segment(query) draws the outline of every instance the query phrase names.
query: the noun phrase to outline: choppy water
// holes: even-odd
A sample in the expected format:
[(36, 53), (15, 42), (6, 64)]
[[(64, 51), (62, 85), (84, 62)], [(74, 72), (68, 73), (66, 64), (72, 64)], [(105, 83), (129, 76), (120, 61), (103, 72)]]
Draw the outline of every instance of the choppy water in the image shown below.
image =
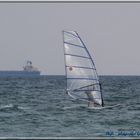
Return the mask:
[[(69, 99), (72, 99), (66, 95), (64, 91), (65, 87), (65, 76), (43, 76), (39, 78), (1, 78), (0, 81), (0, 137), (96, 137), (119, 136), (127, 137), (130, 132), (132, 137), (132, 129), (133, 131), (133, 136), (140, 137), (140, 77), (134, 76), (102, 76), (100, 77), (102, 85), (104, 98), (105, 106), (118, 104), (122, 105), (111, 109), (101, 109), (97, 110), (93, 109), (89, 109), (85, 107), (78, 107), (79, 104)], [(126, 135), (123, 133), (127, 133)]]

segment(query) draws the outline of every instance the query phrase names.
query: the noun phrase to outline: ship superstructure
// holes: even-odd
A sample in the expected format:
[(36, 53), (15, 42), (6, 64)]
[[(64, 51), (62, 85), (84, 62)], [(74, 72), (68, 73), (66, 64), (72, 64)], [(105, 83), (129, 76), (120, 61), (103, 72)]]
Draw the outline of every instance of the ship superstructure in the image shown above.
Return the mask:
[(15, 71), (17, 70), (0, 70), (0, 77), (31, 77), (40, 76), (40, 71), (38, 70), (39, 69), (33, 66), (31, 61), (27, 61), (26, 65), (22, 68), (24, 69), (20, 71), (20, 70)]

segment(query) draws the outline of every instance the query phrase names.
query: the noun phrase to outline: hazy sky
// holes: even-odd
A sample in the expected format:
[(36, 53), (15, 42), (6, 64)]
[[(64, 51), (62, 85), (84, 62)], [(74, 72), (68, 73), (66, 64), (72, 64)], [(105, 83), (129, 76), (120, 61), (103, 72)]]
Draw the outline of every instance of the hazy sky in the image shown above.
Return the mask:
[(76, 30), (79, 34), (86, 45), (92, 56), (96, 66), (98, 74), (101, 75), (105, 74), (110, 75), (114, 74), (117, 75), (123, 74), (128, 75), (140, 75), (140, 4), (128, 3), (120, 3), (116, 4), (110, 3), (85, 3), (75, 3), (71, 4), (67, 3), (41, 3), (0, 3), (0, 70), (6, 70), (4, 69), (13, 70), (21, 70), (23, 65), (25, 64), (26, 60), (31, 60), (35, 66), (41, 70), (43, 74), (64, 74), (64, 58), (63, 53), (62, 30)]

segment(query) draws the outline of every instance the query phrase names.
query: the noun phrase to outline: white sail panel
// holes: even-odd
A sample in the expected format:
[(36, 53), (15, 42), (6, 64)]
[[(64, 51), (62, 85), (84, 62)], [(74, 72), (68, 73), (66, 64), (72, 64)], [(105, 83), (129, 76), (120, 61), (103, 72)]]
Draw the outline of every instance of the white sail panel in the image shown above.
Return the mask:
[(89, 68), (93, 68), (92, 64), (90, 59), (81, 57), (77, 55), (78, 56), (72, 55), (65, 55), (66, 61), (68, 66), (76, 66), (83, 67), (81, 66), (85, 67), (84, 66)]
[(79, 67), (73, 66), (69, 66), (65, 69), (67, 69), (67, 78), (73, 78), (71, 77), (80, 78), (88, 78), (91, 79), (89, 78), (94, 79), (96, 80), (96, 78), (94, 76), (95, 73), (94, 72), (92, 69), (89, 69), (85, 67)]
[(101, 105), (103, 104), (102, 99), (101, 90), (99, 81), (95, 66), (93, 61), (87, 49), (79, 36), (76, 32), (72, 31), (65, 31), (63, 32), (64, 38), (64, 48), (65, 62), (65, 66), (67, 82), (67, 90), (73, 98), (84, 100), (88, 102), (90, 100), (94, 101), (93, 102), (98, 104)]
[(64, 48), (65, 46), (65, 53), (68, 54), (79, 55), (84, 57), (88, 57), (88, 55), (85, 50), (84, 47), (80, 47), (80, 48), (76, 46), (67, 44), (66, 42)]
[(80, 40), (77, 36), (75, 32), (73, 31), (66, 32), (65, 30), (64, 42), (67, 43), (72, 44), (70, 45), (74, 44), (78, 46), (83, 46)]

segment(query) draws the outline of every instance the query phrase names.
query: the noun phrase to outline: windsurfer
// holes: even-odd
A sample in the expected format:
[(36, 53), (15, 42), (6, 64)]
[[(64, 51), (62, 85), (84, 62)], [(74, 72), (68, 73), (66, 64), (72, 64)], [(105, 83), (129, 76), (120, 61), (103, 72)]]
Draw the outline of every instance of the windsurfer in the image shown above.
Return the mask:
[(88, 107), (95, 107), (94, 99), (93, 98), (92, 91), (87, 91), (85, 92), (88, 98)]
[(66, 94), (68, 94), (68, 91), (66, 89)]
[(77, 32), (73, 31), (63, 31), (63, 35), (64, 53), (65, 64), (66, 84), (66, 93), (75, 100), (80, 101), (80, 100), (83, 101), (88, 102), (88, 106), (91, 107), (101, 106), (102, 104), (102, 92), (100, 86), (98, 75), (96, 70), (95, 65), (89, 52), (85, 45), (80, 37)]

